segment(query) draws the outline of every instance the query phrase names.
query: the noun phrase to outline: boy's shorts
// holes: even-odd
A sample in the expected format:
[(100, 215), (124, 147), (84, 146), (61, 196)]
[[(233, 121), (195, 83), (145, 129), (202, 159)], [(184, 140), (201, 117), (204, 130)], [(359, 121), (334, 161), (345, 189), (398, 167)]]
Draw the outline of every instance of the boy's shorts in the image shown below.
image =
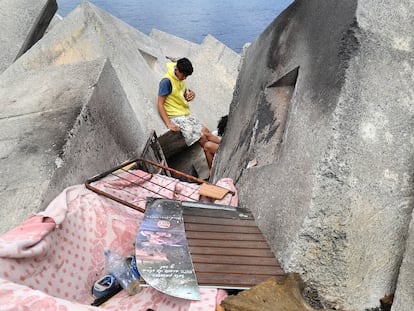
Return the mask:
[(196, 142), (201, 138), (202, 134), (202, 124), (195, 118), (191, 116), (180, 116), (178, 117), (169, 118), (173, 123), (179, 126), (182, 134), (184, 138), (187, 145), (188, 146), (190, 146)]

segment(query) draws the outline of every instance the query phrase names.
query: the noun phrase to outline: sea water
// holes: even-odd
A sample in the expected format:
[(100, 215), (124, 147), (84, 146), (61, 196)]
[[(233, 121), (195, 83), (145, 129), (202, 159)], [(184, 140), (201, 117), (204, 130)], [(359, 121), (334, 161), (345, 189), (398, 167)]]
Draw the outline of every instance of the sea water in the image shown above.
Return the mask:
[[(249, 42), (253, 42), (260, 34), (293, 0), (251, 0), (247, 1), (233, 0), (181, 0), (177, 1), (163, 0), (90, 0), (90, 2), (136, 28), (147, 35), (154, 28), (196, 43), (201, 43), (205, 36), (210, 34), (236, 52), (240, 52), (244, 45)], [(58, 0), (58, 14), (65, 16), (83, 1), (81, 0)]]

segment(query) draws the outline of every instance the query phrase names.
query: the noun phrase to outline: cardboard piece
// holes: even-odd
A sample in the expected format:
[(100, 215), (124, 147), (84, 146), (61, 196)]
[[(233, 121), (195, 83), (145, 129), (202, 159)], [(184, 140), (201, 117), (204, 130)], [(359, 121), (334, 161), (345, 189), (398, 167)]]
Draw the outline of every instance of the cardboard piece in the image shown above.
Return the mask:
[(229, 193), (229, 190), (222, 187), (211, 184), (205, 183), (204, 183), (200, 186), (199, 193), (200, 195), (208, 197), (215, 199), (223, 199), (226, 194)]

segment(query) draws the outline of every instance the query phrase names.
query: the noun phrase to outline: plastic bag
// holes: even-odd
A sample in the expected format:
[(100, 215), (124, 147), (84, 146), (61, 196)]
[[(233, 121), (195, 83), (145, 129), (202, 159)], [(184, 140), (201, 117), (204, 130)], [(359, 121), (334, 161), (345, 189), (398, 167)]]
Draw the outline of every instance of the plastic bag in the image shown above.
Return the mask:
[(115, 252), (111, 251), (107, 249), (105, 251), (105, 270), (114, 276), (123, 288), (127, 291), (129, 295), (133, 295), (139, 292), (140, 287), (139, 286), (139, 279), (133, 272), (131, 268), (128, 264), (125, 258)]

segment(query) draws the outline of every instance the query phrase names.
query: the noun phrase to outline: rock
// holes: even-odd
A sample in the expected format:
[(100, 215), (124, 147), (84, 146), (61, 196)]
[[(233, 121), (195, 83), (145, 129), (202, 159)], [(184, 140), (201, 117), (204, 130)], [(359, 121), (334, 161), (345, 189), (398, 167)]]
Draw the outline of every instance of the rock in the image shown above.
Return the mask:
[(302, 293), (305, 287), (305, 286), (299, 275), (294, 273), (290, 273), (283, 276), (271, 278), (265, 281), (260, 283), (249, 290), (243, 291), (235, 295), (231, 295), (224, 299), (221, 305), (227, 311), (255, 311), (259, 310), (274, 311), (308, 311), (317, 310), (310, 306), (303, 298)]
[[(0, 211), (0, 227), (4, 232), (12, 228), (32, 214), (44, 209), (54, 197), (67, 187), (83, 183), (89, 178), (117, 165), (127, 158), (132, 157), (141, 147), (138, 143), (138, 124), (110, 62), (103, 59), (94, 61), (47, 67), (29, 75), (23, 72), (19, 75), (14, 75), (12, 80), (1, 80), (8, 88), (0, 88), (0, 96), (2, 103), (0, 122), (1, 131), (0, 148), (0, 176), (2, 207)], [(30, 94), (24, 86), (30, 86)], [(49, 89), (50, 84), (56, 88)]]
[(36, 43), (43, 35), (49, 23), (55, 14), (57, 9), (57, 5), (55, 0), (41, 0), (37, 1), (19, 0), (2, 0), (0, 3), (0, 28), (3, 29), (0, 39), (0, 74), (9, 66)]
[(405, 249), (404, 256), (399, 272), (398, 280), (396, 288), (395, 295), (392, 306), (392, 311), (411, 311), (414, 305), (414, 297), (413, 295), (414, 289), (414, 229), (413, 218), (411, 218)]
[[(242, 207), (251, 209), (260, 228), (270, 243), (285, 271), (297, 272), (310, 287), (317, 289), (324, 307), (351, 310), (362, 310), (379, 307), (381, 296), (394, 293), (413, 207), (414, 187), (412, 175), (414, 152), (414, 107), (412, 103), (414, 30), (411, 24), (414, 2), (400, 1), (391, 3), (371, 1), (350, 1), (336, 2), (319, 1), (296, 1), (268, 26), (259, 37), (246, 51), (231, 105), (227, 129), (215, 160), (213, 182), (222, 177), (233, 178), (239, 191), (239, 202)], [(247, 169), (247, 165), (254, 158), (258, 165)]]

